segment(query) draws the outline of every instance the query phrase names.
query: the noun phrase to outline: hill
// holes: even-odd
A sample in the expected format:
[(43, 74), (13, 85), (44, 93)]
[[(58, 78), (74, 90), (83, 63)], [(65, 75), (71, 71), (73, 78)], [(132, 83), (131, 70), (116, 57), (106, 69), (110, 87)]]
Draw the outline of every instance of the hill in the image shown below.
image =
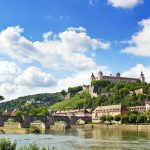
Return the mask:
[(121, 104), (125, 106), (139, 106), (144, 105), (145, 100), (150, 99), (150, 84), (139, 82), (135, 83), (117, 82), (113, 82), (102, 80), (103, 81), (97, 80), (99, 81), (95, 81), (91, 82), (91, 86), (95, 87), (94, 88), (94, 92), (97, 93), (97, 97), (91, 97), (88, 90), (84, 91), (85, 92), (80, 92), (76, 94), (73, 94), (70, 99), (67, 99), (60, 102), (53, 104), (55, 105), (50, 106), (51, 109), (60, 110), (74, 109), (81, 108), (95, 108), (98, 106), (108, 105), (117, 104)]
[(26, 107), (35, 107), (46, 106), (46, 107), (50, 105), (54, 105), (53, 104), (58, 102), (62, 100), (63, 98), (62, 94), (58, 92), (59, 93), (46, 93), (31, 95), (26, 96), (22, 97), (20, 97), (16, 99), (9, 101), (1, 103), (0, 104), (0, 110), (3, 111), (7, 109), (11, 109), (20, 108), (25, 106)]
[(70, 96), (71, 97), (67, 99), (63, 99), (69, 94), (64, 90), (60, 91), (62, 92), (54, 93), (50, 93), (40, 94), (30, 95), (18, 98), (14, 100), (0, 104), (0, 109), (3, 111), (7, 109), (24, 108), (24, 110), (28, 111), (33, 108), (45, 107), (54, 110), (67, 110), (72, 109), (87, 108), (91, 108), (93, 109), (99, 106), (117, 104), (121, 104), (125, 106), (139, 106), (144, 105), (145, 100), (150, 99), (150, 84), (140, 82), (134, 83), (130, 83), (119, 81), (121, 82), (113, 82), (102, 80), (98, 80), (96, 81), (92, 81), (91, 84), (94, 90), (93, 92), (97, 93), (97, 97), (91, 97), (89, 89), (84, 89), (80, 86), (76, 87), (69, 87), (68, 90)]

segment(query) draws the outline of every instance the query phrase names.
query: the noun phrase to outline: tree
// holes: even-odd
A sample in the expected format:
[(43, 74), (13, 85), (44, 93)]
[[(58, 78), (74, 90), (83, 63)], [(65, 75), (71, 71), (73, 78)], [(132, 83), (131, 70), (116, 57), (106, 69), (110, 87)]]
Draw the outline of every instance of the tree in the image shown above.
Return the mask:
[(64, 96), (64, 98), (67, 94), (68, 93), (64, 90), (61, 91), (62, 96)]
[(132, 123), (136, 123), (137, 119), (137, 114), (131, 114), (129, 117), (129, 122)]
[(129, 123), (129, 116), (127, 115), (123, 115), (121, 119), (121, 122), (127, 124), (125, 123)]
[(140, 123), (145, 123), (147, 120), (146, 116), (143, 114), (141, 114), (137, 116), (137, 122)]
[(100, 115), (100, 119), (102, 122), (103, 124), (106, 120), (106, 115), (102, 115), (101, 117)]
[(0, 101), (4, 100), (5, 99), (1, 94), (0, 97)]
[(113, 117), (111, 116), (107, 116), (106, 119), (109, 123), (110, 122), (113, 120)]
[(114, 120), (118, 122), (121, 120), (121, 116), (120, 115), (116, 115), (115, 117), (114, 115)]

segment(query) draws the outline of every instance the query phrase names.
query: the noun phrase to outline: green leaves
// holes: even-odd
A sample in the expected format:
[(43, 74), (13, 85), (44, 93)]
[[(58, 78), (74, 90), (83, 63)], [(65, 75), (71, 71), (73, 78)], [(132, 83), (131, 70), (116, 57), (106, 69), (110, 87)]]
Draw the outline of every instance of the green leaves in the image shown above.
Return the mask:
[(0, 150), (16, 150), (16, 142), (14, 141), (15, 142), (11, 142), (9, 139), (3, 138), (1, 139), (0, 140)]

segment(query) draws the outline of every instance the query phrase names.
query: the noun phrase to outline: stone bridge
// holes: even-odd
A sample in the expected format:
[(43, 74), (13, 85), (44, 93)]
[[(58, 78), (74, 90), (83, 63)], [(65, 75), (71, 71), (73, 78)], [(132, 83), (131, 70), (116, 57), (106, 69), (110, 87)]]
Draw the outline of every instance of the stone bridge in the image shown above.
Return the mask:
[(30, 123), (34, 122), (35, 121), (40, 121), (45, 124), (46, 129), (47, 128), (51, 125), (54, 124), (54, 120), (53, 117), (45, 116), (24, 116), (26, 117), (20, 116), (2, 116), (4, 117), (0, 117), (0, 127), (4, 126), (4, 122), (7, 122), (9, 118), (10, 119), (14, 119), (16, 122), (20, 123), (21, 127), (24, 128), (28, 128), (30, 127)]
[(0, 118), (0, 127), (4, 126), (4, 123), (8, 121), (8, 119), (13, 119), (17, 122), (20, 123), (21, 127), (24, 128), (28, 128), (30, 127), (30, 123), (32, 123), (36, 121), (42, 121), (40, 122), (44, 123), (45, 127), (48, 128), (51, 126), (49, 125), (54, 125), (54, 122), (59, 121), (63, 121), (67, 123), (65, 124), (71, 125), (76, 124), (77, 120), (81, 119), (85, 121), (86, 123), (91, 122), (91, 118), (89, 117), (84, 117), (68, 116), (3, 116), (1, 117)]

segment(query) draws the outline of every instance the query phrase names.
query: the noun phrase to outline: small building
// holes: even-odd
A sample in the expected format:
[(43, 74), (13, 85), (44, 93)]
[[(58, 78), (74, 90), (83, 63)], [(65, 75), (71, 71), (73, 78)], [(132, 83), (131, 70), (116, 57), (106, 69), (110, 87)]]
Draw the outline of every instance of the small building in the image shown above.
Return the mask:
[(105, 115), (108, 116), (123, 115), (126, 113), (126, 109), (121, 105), (110, 105), (108, 106), (98, 106), (92, 113), (92, 121), (95, 122), (99, 121), (101, 116)]

